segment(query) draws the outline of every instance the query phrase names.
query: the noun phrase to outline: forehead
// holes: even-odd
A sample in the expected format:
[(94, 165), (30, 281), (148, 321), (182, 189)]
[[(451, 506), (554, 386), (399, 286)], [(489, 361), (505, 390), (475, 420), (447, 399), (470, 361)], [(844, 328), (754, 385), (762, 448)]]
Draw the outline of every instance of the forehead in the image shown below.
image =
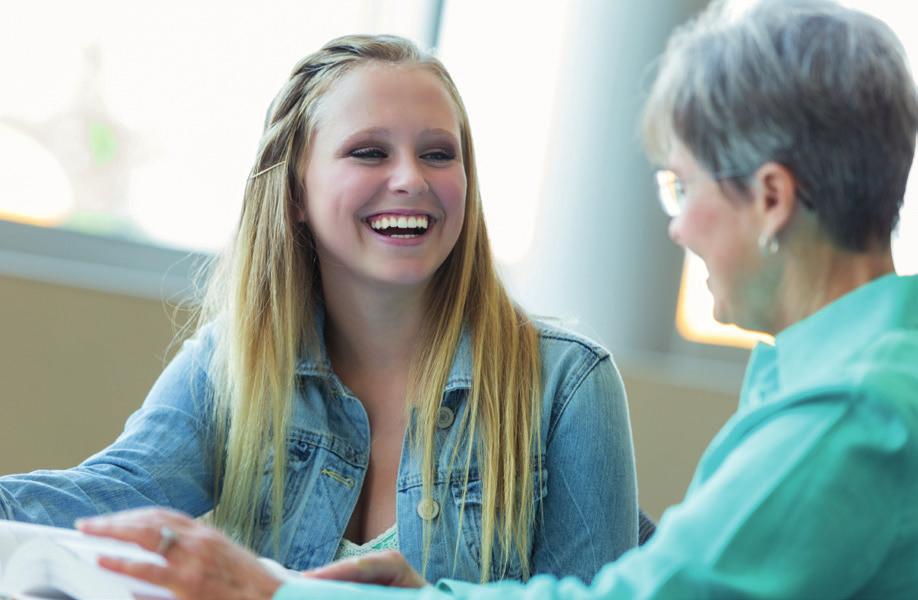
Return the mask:
[(438, 76), (423, 66), (371, 63), (356, 67), (343, 75), (329, 90), (320, 101), (317, 113), (317, 128), (319, 132), (346, 134), (358, 130), (373, 128), (390, 129), (404, 127), (415, 129), (443, 129), (459, 135), (459, 117), (455, 104)]

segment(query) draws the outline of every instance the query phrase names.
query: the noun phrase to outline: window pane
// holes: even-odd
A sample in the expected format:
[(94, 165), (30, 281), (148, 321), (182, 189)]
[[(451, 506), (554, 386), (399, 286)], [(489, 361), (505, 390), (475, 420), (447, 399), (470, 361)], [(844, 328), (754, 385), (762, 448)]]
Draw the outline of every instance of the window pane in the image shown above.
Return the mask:
[(237, 220), (244, 183), (254, 157), (266, 108), (296, 62), (333, 37), (351, 33), (397, 33), (427, 44), (431, 0), (277, 0), (270, 3), (164, 0), (154, 3), (89, 0), (70, 2), (38, 0), (13, 4), (5, 15), (6, 26), (0, 40), (0, 69), (6, 81), (0, 99), (0, 218), (129, 238), (188, 249), (211, 250), (221, 245)]
[[(565, 2), (532, 2), (528, 0), (463, 0), (445, 4), (439, 49), (439, 56), (455, 80), (469, 114), (475, 144), (483, 207), (494, 252), (501, 264), (512, 264), (524, 259), (533, 241), (547, 154), (550, 142), (549, 136), (564, 40), (565, 24), (572, 4)], [(525, 19), (525, 32), (516, 31), (508, 35), (507, 26)], [(525, 52), (506, 59), (509, 46), (526, 47)], [(498, 56), (504, 57), (503, 62), (494, 60)]]

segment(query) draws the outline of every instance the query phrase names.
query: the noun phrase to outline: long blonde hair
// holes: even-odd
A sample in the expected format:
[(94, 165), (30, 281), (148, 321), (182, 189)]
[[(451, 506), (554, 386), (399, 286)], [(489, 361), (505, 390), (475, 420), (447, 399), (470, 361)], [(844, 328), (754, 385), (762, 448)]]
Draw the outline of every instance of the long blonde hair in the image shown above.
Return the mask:
[[(258, 527), (256, 516), (269, 501), (276, 549), (279, 543), (286, 465), (285, 440), (290, 424), (296, 365), (303, 352), (317, 353), (320, 342), (312, 320), (321, 289), (312, 235), (297, 213), (306, 196), (302, 184), (302, 165), (316, 122), (316, 105), (335, 82), (352, 67), (372, 61), (422, 66), (437, 75), (454, 101), (459, 116), (463, 163), (468, 183), (463, 226), (455, 247), (430, 282), (422, 339), (413, 367), (407, 395), (416, 418), (410, 432), (414, 450), (422, 455), (422, 496), (431, 497), (437, 460), (434, 456), (438, 409), (463, 328), (470, 332), (473, 373), (467, 408), (457, 426), (465, 443), (454, 447), (448, 469), (461, 457), (465, 465), (463, 481), (468, 482), (472, 457), (477, 457), (482, 483), (481, 581), (487, 580), (495, 553), (502, 573), (516, 554), (524, 577), (529, 577), (529, 532), (535, 520), (533, 492), (540, 469), (541, 363), (537, 330), (522, 311), (514, 305), (497, 277), (483, 219), (468, 118), (457, 89), (442, 64), (405, 39), (393, 36), (347, 36), (332, 41), (299, 63), (273, 102), (245, 192), (242, 213), (235, 240), (215, 265), (198, 323), (219, 322), (211, 367), (216, 429), (214, 523), (239, 542), (252, 547)], [(273, 453), (271, 498), (259, 498), (263, 473)], [(430, 525), (424, 525), (424, 564), (429, 559)]]

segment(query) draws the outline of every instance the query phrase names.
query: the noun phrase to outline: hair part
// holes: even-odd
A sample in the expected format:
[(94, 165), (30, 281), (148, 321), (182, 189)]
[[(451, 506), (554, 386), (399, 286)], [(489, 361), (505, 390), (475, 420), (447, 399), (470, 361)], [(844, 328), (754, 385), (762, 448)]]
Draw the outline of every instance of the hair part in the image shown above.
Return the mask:
[[(708, 172), (752, 175), (763, 163), (775, 160), (795, 175), (797, 199), (813, 210), (819, 223), (833, 243), (849, 252), (888, 247), (902, 204), (918, 131), (918, 94), (902, 46), (890, 28), (880, 20), (828, 0), (762, 0), (738, 16), (725, 1), (716, 2), (698, 18), (678, 29), (669, 42), (644, 112), (643, 129), (646, 148), (653, 159), (664, 164), (674, 143), (679, 142)], [(743, 177), (731, 180), (742, 192), (748, 189)]]
[[(269, 509), (276, 553), (279, 549), (288, 434), (296, 388), (296, 364), (303, 353), (317, 354), (321, 341), (312, 320), (321, 301), (321, 283), (312, 233), (298, 217), (305, 200), (302, 173), (324, 94), (350, 69), (373, 62), (423, 67), (437, 75), (454, 102), (459, 119), (463, 161), (467, 182), (464, 223), (455, 247), (433, 277), (420, 350), (413, 365), (408, 394), (415, 419), (409, 433), (421, 458), (423, 496), (432, 497), (436, 468), (437, 413), (461, 334), (467, 327), (472, 341), (473, 381), (461, 427), (466, 439), (464, 481), (468, 483), (473, 453), (478, 463), (482, 486), (481, 581), (489, 580), (496, 541), (500, 572), (505, 572), (512, 556), (519, 558), (524, 577), (528, 577), (529, 532), (534, 520), (533, 479), (540, 473), (541, 367), (538, 331), (521, 309), (514, 305), (496, 274), (484, 223), (467, 114), (452, 79), (439, 61), (423, 53), (410, 41), (394, 36), (349, 36), (335, 39), (297, 65), (268, 110), (264, 131), (244, 194), (243, 209), (234, 241), (217, 263), (198, 322), (200, 326), (213, 321), (220, 322), (211, 367), (215, 424), (215, 508), (212, 521), (237, 541), (252, 548), (261, 529), (258, 515)], [(424, 524), (424, 562), (426, 568), (432, 526)], [(267, 468), (271, 475), (270, 498), (260, 498)], [(448, 480), (459, 451), (458, 444), (449, 460)]]

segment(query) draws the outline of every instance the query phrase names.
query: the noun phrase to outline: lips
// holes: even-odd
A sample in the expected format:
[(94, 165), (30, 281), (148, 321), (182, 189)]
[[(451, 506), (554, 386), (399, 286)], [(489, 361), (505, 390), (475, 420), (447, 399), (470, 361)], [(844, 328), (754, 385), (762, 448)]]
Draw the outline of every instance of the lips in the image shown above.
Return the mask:
[(384, 212), (371, 215), (363, 220), (376, 234), (387, 238), (398, 239), (408, 239), (419, 238), (425, 235), (436, 221), (433, 217), (425, 213), (415, 212)]

